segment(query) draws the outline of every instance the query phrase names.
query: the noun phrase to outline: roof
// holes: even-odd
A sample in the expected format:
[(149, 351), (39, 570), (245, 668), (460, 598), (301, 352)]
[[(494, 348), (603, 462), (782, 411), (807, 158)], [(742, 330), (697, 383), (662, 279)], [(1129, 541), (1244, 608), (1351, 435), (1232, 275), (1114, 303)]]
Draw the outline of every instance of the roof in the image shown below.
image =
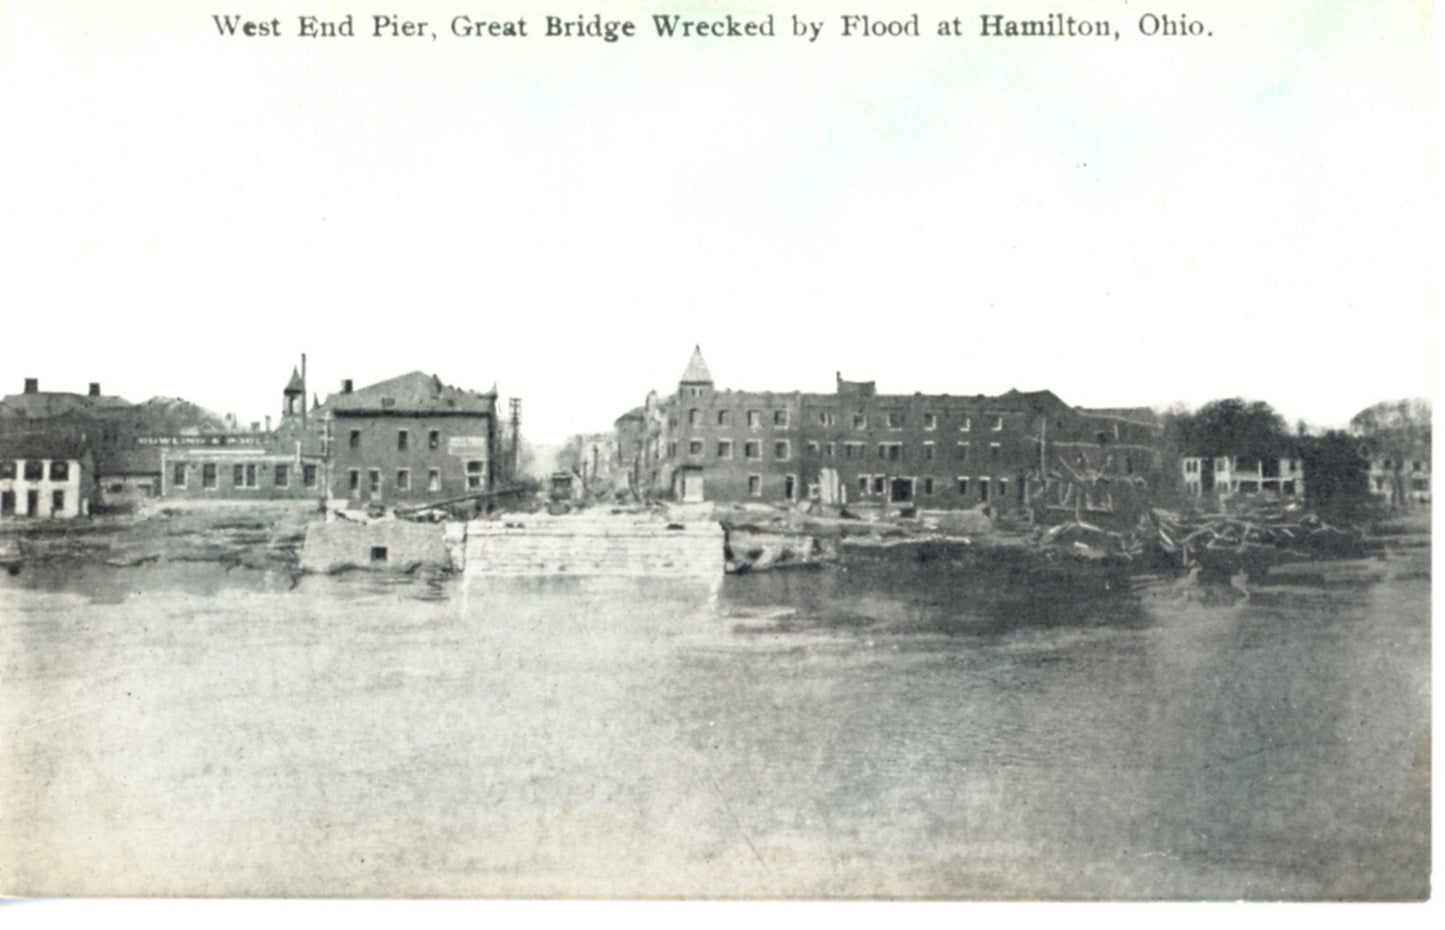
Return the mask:
[(88, 446), (81, 437), (72, 435), (58, 435), (44, 431), (31, 431), (0, 434), (0, 459), (63, 459), (86, 460), (89, 456)]
[(1158, 427), (1162, 426), (1158, 414), (1151, 408), (1146, 407), (1132, 408), (1085, 408), (1076, 408), (1080, 414), (1091, 416), (1112, 418), (1147, 426)]
[(712, 383), (713, 379), (703, 357), (699, 346), (695, 346), (694, 351), (680, 380), (681, 383)]
[(76, 411), (89, 411), (130, 406), (129, 402), (118, 396), (94, 396), (69, 392), (33, 392), (7, 395), (0, 401), (9, 412), (32, 418), (43, 418)]
[(347, 393), (332, 393), (326, 400), (326, 408), (336, 414), (427, 412), (495, 414), (496, 391), (485, 393), (464, 390), (443, 383), (437, 376), (415, 371)]
[(293, 366), (293, 372), (282, 394), (304, 394), (305, 387), (303, 382), (297, 369)]

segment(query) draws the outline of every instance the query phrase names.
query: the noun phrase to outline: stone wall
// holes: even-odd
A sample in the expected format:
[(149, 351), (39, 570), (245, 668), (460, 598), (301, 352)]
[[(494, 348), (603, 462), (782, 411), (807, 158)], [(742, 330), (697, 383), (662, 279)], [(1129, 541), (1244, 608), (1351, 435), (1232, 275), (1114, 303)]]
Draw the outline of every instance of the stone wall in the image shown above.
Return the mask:
[(723, 573), (724, 532), (717, 522), (664, 523), (658, 520), (642, 520), (629, 516), (610, 517), (530, 515), (507, 520), (475, 521), (467, 525), (466, 566), (467, 575), (636, 576), (721, 577)]

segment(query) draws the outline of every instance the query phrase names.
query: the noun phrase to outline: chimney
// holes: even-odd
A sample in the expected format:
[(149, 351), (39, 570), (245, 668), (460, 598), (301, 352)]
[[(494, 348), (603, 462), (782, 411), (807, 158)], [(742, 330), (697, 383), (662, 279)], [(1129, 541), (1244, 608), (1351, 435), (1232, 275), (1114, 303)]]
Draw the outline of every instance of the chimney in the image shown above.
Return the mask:
[(352, 379), (343, 379), (342, 384), (342, 389), (341, 393), (346, 394), (352, 393), (353, 389), (353, 383)]
[(31, 394), (38, 393), (38, 378), (24, 378), (24, 393)]
[(260, 431), (260, 421), (254, 421), (250, 424), (251, 432), (255, 433)]
[(271, 416), (266, 414), (265, 421), (265, 431), (268, 433), (272, 431)]
[(91, 382), (89, 385), (89, 396), (94, 397), (101, 397), (101, 386), (99, 382)]

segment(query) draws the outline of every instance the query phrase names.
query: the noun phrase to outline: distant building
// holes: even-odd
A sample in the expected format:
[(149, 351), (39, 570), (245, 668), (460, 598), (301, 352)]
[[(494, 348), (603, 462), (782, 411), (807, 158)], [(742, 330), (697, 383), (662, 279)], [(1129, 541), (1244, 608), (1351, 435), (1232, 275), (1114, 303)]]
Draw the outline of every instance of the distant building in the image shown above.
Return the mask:
[(95, 466), (88, 449), (80, 442), (37, 433), (13, 434), (0, 436), (0, 521), (13, 518), (66, 519), (90, 515)]
[(1305, 493), (1303, 464), (1300, 457), (1269, 457), (1252, 459), (1239, 456), (1186, 456), (1181, 459), (1181, 472), (1185, 491), (1195, 497), (1214, 495), (1227, 498), (1238, 495), (1269, 494), (1285, 497), (1303, 497)]
[(1374, 455), (1368, 458), (1368, 479), (1370, 492), (1391, 505), (1429, 503), (1431, 499), (1431, 461), (1428, 447), (1408, 451), (1403, 455)]
[(339, 393), (330, 395), (318, 413), (326, 422), (330, 496), (354, 507), (374, 502), (394, 505), (417, 504), (461, 498), (494, 489), (497, 477), (498, 435), (495, 389), (486, 393), (464, 390), (444, 384), (438, 377), (417, 371), (356, 390), (348, 379)]
[[(848, 381), (838, 375), (834, 394), (717, 390), (699, 348), (695, 350), (673, 395), (658, 403), (660, 427), (655, 470), (643, 461), (634, 466), (639, 473), (652, 472), (654, 490), (684, 501), (795, 501), (811, 499), (840, 504), (934, 508), (1047, 506), (1046, 495), (1102, 470), (1123, 480), (1142, 482), (1157, 465), (1158, 422), (1150, 411), (1090, 410), (1071, 407), (1048, 391), (995, 395), (882, 395), (873, 382)], [(645, 417), (633, 410), (618, 420), (618, 446), (626, 450), (648, 441)]]

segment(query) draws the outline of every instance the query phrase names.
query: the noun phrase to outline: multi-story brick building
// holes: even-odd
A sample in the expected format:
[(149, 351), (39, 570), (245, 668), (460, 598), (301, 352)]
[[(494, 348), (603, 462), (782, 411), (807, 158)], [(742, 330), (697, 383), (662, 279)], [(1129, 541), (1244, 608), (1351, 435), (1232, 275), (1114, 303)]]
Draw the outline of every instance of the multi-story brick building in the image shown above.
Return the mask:
[(326, 425), (330, 476), (330, 496), (353, 506), (369, 503), (418, 504), (462, 498), (494, 489), (497, 476), (498, 442), (495, 389), (485, 394), (445, 385), (436, 375), (414, 372), (356, 390), (345, 380), (341, 392), (329, 396), (319, 413)]
[(662, 421), (655, 489), (684, 501), (797, 501), (808, 497), (826, 502), (943, 508), (972, 507), (987, 504), (1002, 508), (1034, 503), (1056, 485), (1050, 478), (1080, 479), (1103, 472), (1126, 480), (1141, 481), (1159, 465), (1155, 449), (1160, 433), (1159, 421), (1147, 410), (1088, 410), (1070, 407), (1049, 391), (1011, 392), (1001, 395), (886, 395), (877, 393), (875, 383), (837, 379), (834, 394), (717, 390), (700, 350), (696, 348), (675, 393), (661, 402)]

